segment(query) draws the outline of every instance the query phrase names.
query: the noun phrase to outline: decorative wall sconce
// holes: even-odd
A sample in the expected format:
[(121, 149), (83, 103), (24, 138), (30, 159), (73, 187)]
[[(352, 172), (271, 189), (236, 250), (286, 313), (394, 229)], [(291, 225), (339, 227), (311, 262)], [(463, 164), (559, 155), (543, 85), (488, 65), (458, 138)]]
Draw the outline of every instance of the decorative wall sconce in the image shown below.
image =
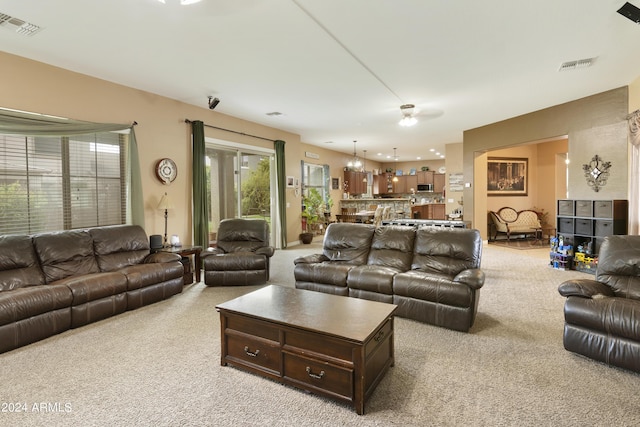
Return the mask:
[(609, 175), (609, 170), (611, 166), (611, 162), (606, 162), (597, 154), (593, 156), (593, 157), (590, 163), (583, 165), (583, 169), (587, 183), (597, 193), (607, 182)]

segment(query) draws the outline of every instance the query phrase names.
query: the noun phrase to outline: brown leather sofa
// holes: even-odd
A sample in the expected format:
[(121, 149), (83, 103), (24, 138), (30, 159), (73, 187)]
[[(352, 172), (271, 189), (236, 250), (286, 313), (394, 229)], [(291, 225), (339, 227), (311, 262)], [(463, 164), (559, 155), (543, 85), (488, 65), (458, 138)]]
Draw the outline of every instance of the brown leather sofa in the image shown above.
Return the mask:
[(564, 309), (565, 324), (563, 338), (563, 343), (566, 350), (615, 366), (631, 370), (640, 373), (640, 235), (612, 235), (604, 238), (600, 250), (595, 279), (574, 279), (563, 282), (559, 287), (559, 293), (566, 298)]
[(217, 235), (217, 246), (206, 251), (201, 254), (205, 285), (214, 286), (260, 285), (267, 282), (269, 278), (269, 270), (270, 260), (276, 249), (270, 245), (269, 226), (265, 220), (257, 219), (243, 219), (237, 218), (222, 220), (219, 225)]
[(143, 229), (138, 226), (122, 225), (28, 235), (10, 235), (0, 236), (0, 353), (20, 347), (62, 332), (167, 298), (182, 291), (183, 283), (183, 269), (179, 255), (161, 252), (150, 254), (149, 241)]
[(467, 332), (473, 324), (476, 316), (480, 289), (484, 283), (484, 274), (480, 268), (482, 247), (482, 241), (478, 230), (437, 227), (376, 226), (364, 224), (334, 223), (328, 226), (324, 237), (322, 253), (300, 257), (294, 260), (294, 272), (296, 288), (379, 301), (398, 305), (396, 315), (452, 329)]

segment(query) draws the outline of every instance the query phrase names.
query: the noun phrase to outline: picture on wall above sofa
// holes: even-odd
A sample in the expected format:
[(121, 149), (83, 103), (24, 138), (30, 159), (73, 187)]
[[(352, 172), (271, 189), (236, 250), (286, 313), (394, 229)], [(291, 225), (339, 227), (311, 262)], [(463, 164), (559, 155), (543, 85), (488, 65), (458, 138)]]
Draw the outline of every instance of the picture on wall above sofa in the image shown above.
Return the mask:
[(488, 158), (487, 165), (487, 196), (527, 196), (528, 192), (528, 158), (499, 158)]

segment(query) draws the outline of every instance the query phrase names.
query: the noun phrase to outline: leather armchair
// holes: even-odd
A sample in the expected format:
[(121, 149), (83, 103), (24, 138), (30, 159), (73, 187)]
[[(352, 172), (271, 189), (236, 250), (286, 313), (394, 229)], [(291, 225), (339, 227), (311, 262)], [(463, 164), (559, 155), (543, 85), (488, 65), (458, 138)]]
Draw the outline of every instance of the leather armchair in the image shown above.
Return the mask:
[(599, 260), (595, 279), (574, 279), (563, 282), (559, 287), (559, 293), (566, 298), (564, 309), (565, 322), (563, 340), (565, 349), (614, 366), (640, 372), (640, 236), (620, 235), (606, 236), (600, 248)]
[(204, 271), (205, 286), (214, 286), (257, 285), (267, 282), (269, 278), (269, 262), (275, 251), (269, 242), (269, 225), (265, 220), (235, 219), (225, 219), (220, 222), (218, 230), (217, 248), (210, 248), (201, 254)]

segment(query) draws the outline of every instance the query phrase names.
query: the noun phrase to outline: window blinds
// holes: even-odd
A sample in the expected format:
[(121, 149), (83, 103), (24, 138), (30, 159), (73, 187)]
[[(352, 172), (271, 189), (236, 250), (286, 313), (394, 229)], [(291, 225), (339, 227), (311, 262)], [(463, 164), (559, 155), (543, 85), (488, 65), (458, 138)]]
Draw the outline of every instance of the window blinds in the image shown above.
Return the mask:
[(109, 132), (91, 134), (56, 137), (44, 136), (6, 135), (0, 134), (0, 234), (30, 234), (47, 231), (125, 223), (124, 178), (124, 146), (126, 135)]

